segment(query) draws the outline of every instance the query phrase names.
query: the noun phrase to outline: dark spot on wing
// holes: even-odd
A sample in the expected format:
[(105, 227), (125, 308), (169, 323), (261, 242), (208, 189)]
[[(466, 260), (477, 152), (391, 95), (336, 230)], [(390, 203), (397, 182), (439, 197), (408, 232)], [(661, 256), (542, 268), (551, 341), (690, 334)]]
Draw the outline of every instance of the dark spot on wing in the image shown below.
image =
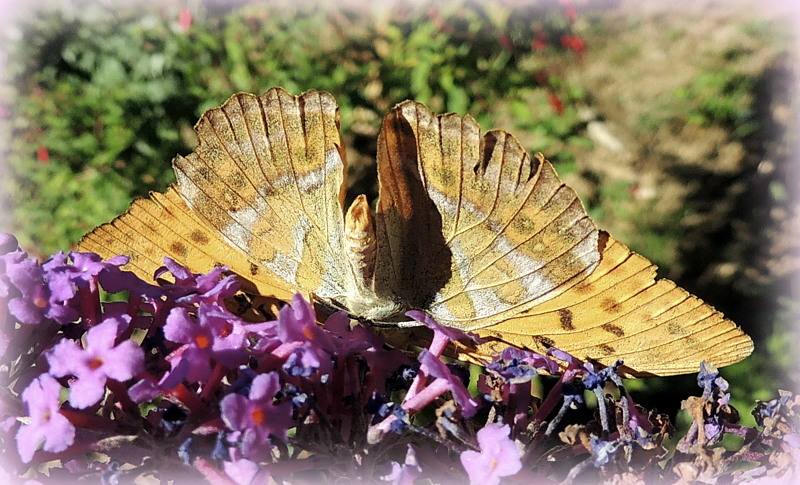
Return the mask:
[(247, 184), (246, 179), (242, 173), (238, 171), (232, 171), (227, 177), (229, 183), (231, 187), (235, 190), (241, 190), (245, 188)]
[(549, 338), (539, 335), (532, 335), (532, 339), (535, 345), (539, 347), (547, 349), (555, 346), (555, 341)]
[(683, 335), (687, 333), (685, 329), (679, 324), (673, 321), (667, 324), (667, 332), (672, 335)]
[(605, 298), (602, 303), (603, 310), (609, 313), (618, 313), (621, 311), (621, 307), (620, 303), (615, 300), (611, 298)]
[(598, 250), (602, 255), (608, 243), (610, 237), (609, 233), (601, 229), (598, 233)]
[(573, 316), (571, 311), (567, 309), (562, 309), (558, 311), (560, 322), (561, 328), (565, 330), (574, 330), (574, 326), (572, 320), (572, 316)]
[(209, 243), (208, 235), (199, 230), (195, 229), (189, 234), (189, 238), (194, 242), (200, 245), (205, 245)]
[(592, 284), (585, 281), (581, 281), (573, 287), (576, 293), (580, 295), (588, 293), (592, 291), (593, 290), (593, 286)]
[(194, 169), (199, 176), (203, 179), (208, 179), (212, 176), (213, 172), (206, 166), (198, 164), (194, 164)]
[(174, 241), (169, 245), (169, 249), (171, 253), (176, 255), (182, 258), (186, 258), (188, 250), (186, 246), (182, 242), (178, 241)]
[(225, 191), (222, 193), (222, 197), (223, 207), (230, 213), (235, 213), (241, 210), (240, 204), (239, 206), (240, 201), (238, 197), (235, 193), (229, 191)]
[(625, 335), (624, 330), (620, 327), (619, 326), (608, 323), (601, 325), (602, 329), (616, 336), (617, 337), (622, 337)]
[(601, 350), (599, 351), (603, 352), (606, 355), (611, 355), (615, 353), (615, 348), (607, 344), (602, 344), (597, 347)]

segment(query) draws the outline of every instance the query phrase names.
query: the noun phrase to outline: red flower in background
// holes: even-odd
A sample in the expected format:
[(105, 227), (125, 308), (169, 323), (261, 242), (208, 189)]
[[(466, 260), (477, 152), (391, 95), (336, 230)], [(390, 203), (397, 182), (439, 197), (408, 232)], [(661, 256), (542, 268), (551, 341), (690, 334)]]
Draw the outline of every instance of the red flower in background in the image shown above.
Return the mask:
[(556, 113), (560, 115), (564, 112), (564, 105), (563, 103), (554, 91), (551, 90), (548, 96), (548, 100), (551, 106)]
[(573, 51), (578, 54), (582, 54), (585, 49), (585, 43), (581, 37), (576, 35), (566, 35), (561, 37), (561, 42), (564, 47)]
[(192, 22), (192, 14), (190, 10), (186, 7), (182, 7), (179, 13), (178, 19), (179, 27), (182, 32), (187, 32), (191, 26)]
[(562, 0), (558, 3), (560, 3), (564, 9), (565, 15), (570, 22), (574, 22), (577, 18), (577, 9), (574, 3), (570, 0)]
[(547, 43), (544, 31), (542, 30), (538, 30), (535, 35), (535, 37), (531, 44), (531, 46), (534, 50), (539, 51), (543, 50), (547, 47)]
[(40, 145), (37, 150), (37, 160), (41, 163), (45, 164), (49, 163), (50, 159), (49, 151), (46, 146), (42, 145)]
[(509, 51), (513, 51), (513, 44), (510, 38), (510, 37), (505, 34), (502, 34), (499, 39), (499, 44), (500, 42), (501, 47)]

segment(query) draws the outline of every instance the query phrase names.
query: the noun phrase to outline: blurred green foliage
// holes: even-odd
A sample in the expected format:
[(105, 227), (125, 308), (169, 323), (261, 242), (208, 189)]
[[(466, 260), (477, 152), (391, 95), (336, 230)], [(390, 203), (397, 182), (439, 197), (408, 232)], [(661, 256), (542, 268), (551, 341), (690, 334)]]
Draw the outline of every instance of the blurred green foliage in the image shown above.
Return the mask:
[(678, 90), (675, 95), (681, 100), (699, 100), (700, 102), (690, 108), (688, 112), (688, 121), (704, 126), (714, 122), (721, 123), (730, 127), (734, 135), (741, 137), (749, 136), (757, 129), (758, 125), (752, 105), (753, 101), (752, 93), (757, 80), (756, 76), (748, 76), (730, 69), (723, 69), (701, 73), (691, 84)]
[[(13, 48), (12, 72), (17, 89), (14, 134), (9, 160), (11, 175), (8, 192), (15, 206), (13, 229), (25, 247), (35, 247), (44, 254), (68, 247), (94, 226), (121, 213), (133, 197), (164, 188), (173, 178), (169, 161), (177, 154), (190, 152), (195, 141), (191, 127), (204, 110), (220, 104), (237, 91), (260, 93), (279, 85), (296, 94), (314, 88), (330, 91), (340, 103), (342, 130), (348, 143), (353, 123), (374, 137), (384, 112), (400, 100), (413, 99), (427, 104), (435, 111), (469, 112), (487, 129), (497, 126), (493, 116), (499, 104), (510, 103), (519, 126), (536, 128), (530, 150), (542, 150), (555, 159), (569, 157), (563, 139), (577, 139), (580, 123), (573, 105), (582, 94), (559, 84), (557, 63), (577, 56), (558, 41), (569, 32), (571, 23), (555, 1), (535, 2), (525, 8), (457, 0), (433, 4), (364, 6), (358, 9), (324, 8), (308, 2), (257, 3), (223, 12), (211, 12), (200, 4), (193, 11), (189, 28), (179, 25), (179, 6), (131, 8), (120, 5), (113, 10), (90, 4), (78, 12), (44, 10), (26, 22), (21, 42)], [(553, 96), (566, 106), (559, 115)], [(531, 44), (534, 37), (543, 42), (535, 50)]]

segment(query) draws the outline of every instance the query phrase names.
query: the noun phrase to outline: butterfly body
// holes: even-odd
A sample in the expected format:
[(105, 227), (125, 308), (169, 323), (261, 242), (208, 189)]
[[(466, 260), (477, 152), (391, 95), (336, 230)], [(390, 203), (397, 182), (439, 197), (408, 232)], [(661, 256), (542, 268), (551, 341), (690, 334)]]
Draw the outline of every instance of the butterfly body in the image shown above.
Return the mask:
[(406, 101), (393, 108), (384, 120), (378, 142), (378, 198), (374, 212), (363, 195), (344, 211), (346, 160), (339, 135), (338, 108), (330, 94), (312, 90), (297, 98), (276, 87), (262, 96), (237, 94), (221, 107), (206, 112), (196, 126), (200, 141), (193, 154), (173, 160), (177, 182), (166, 194), (152, 194), (152, 200), (137, 200), (125, 214), (87, 235), (79, 246), (105, 256), (129, 254), (132, 268), (148, 278), (166, 255), (200, 272), (222, 263), (229, 266), (252, 292), (285, 300), (298, 291), (333, 309), (345, 309), (355, 318), (380, 324), (408, 325), (407, 310), (424, 310), (443, 325), (475, 331), (490, 341), (467, 356), (478, 360), (508, 345), (542, 351), (554, 345), (581, 358), (610, 363), (623, 358), (630, 375), (694, 373), (703, 359), (720, 366), (740, 360), (752, 351), (752, 340), (717, 311), (667, 280), (655, 280), (655, 266), (596, 227), (573, 190), (561, 182), (551, 164), (540, 153), (530, 157), (513, 136), (501, 131), (482, 132), (471, 116), (435, 115), (421, 104)]
[(378, 323), (391, 322), (396, 322), (407, 319), (404, 314), (411, 309), (406, 307), (392, 295), (378, 295), (375, 290), (375, 274), (377, 251), (377, 243), (374, 218), (365, 196), (361, 194), (353, 201), (345, 216), (345, 236), (346, 257), (352, 273), (352, 278), (347, 295), (344, 296), (344, 303), (335, 305), (342, 309), (346, 309), (353, 317), (363, 321)]

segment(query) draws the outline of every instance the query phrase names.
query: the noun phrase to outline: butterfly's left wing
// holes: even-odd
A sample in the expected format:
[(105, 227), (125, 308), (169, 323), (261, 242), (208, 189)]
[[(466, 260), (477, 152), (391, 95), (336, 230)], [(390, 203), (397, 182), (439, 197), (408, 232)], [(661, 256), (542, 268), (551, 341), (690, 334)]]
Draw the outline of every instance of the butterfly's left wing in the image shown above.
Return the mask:
[(695, 373), (703, 359), (722, 366), (745, 358), (752, 350), (752, 341), (736, 326), (711, 307), (667, 280), (655, 281), (655, 266), (600, 230), (590, 220), (574, 191), (561, 182), (551, 164), (538, 154), (531, 159), (512, 136), (502, 131), (491, 131), (482, 136), (473, 118), (454, 115), (435, 116), (421, 104), (406, 102), (395, 107), (385, 118), (379, 141), (380, 198), (376, 218), (379, 263), (387, 287), (397, 281), (400, 294), (418, 308), (425, 309), (442, 324), (479, 333), (491, 342), (475, 349), (465, 349), (471, 356), (485, 356), (507, 344), (540, 351), (553, 346), (572, 353), (578, 358), (612, 364), (619, 358), (625, 361), (623, 372), (633, 375)]

